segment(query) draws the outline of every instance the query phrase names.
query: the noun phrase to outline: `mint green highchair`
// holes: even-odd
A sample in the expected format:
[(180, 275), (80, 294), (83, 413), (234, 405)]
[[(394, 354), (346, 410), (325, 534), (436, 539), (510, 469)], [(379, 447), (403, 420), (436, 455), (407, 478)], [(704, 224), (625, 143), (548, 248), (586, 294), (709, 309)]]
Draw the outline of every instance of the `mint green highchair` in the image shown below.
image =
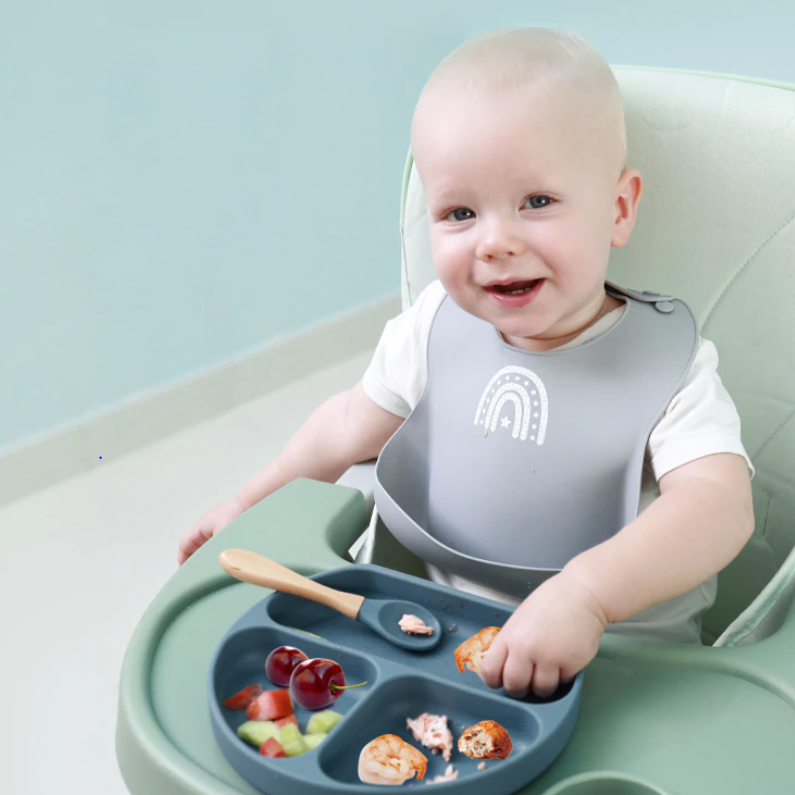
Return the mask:
[[(717, 602), (703, 620), (704, 647), (693, 647), (605, 634), (597, 658), (587, 667), (577, 725), (566, 747), (550, 768), (521, 791), (530, 795), (704, 795), (708, 793), (791, 795), (795, 792), (795, 432), (795, 313), (790, 305), (795, 286), (795, 87), (728, 75), (615, 66), (625, 101), (630, 166), (641, 171), (645, 183), (637, 222), (627, 247), (612, 250), (609, 277), (619, 285), (671, 294), (686, 301), (698, 319), (703, 336), (715, 342), (720, 355), (720, 375), (740, 411), (744, 442), (757, 470), (753, 485), (757, 530), (739, 557), (720, 574)], [(252, 549), (302, 573), (312, 574), (363, 560), (424, 577), (424, 566), (391, 536), (372, 507), (372, 488), (354, 479), (373, 467), (363, 464), (336, 485), (298, 480), (245, 512), (180, 568), (152, 602), (131, 639), (122, 671), (116, 745), (121, 773), (133, 795), (228, 795), (257, 792), (232, 769), (214, 741), (208, 715), (206, 676), (211, 655), (230, 625), (266, 594), (261, 588), (234, 580), (219, 567), (218, 554), (228, 548)], [(403, 307), (408, 307), (434, 277), (423, 190), (409, 154), (403, 183), (401, 214)]]

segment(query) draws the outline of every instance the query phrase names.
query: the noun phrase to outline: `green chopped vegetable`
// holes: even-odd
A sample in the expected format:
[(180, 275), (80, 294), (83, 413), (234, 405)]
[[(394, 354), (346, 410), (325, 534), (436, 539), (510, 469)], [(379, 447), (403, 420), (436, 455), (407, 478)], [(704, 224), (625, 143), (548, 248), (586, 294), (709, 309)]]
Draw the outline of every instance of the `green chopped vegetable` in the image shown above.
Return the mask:
[(285, 754), (289, 757), (296, 756), (305, 752), (309, 749), (297, 726), (291, 722), (282, 727), (278, 737), (276, 738), (284, 750)]
[(237, 728), (237, 735), (246, 742), (258, 748), (268, 739), (273, 738), (278, 740), (280, 732), (279, 727), (272, 721), (247, 721)]
[(343, 717), (340, 713), (333, 710), (325, 710), (316, 713), (311, 716), (308, 722), (306, 732), (308, 734), (322, 733), (325, 734), (329, 733)]
[(306, 733), (303, 739), (309, 750), (310, 750), (316, 747), (326, 738), (327, 734), (323, 733)]

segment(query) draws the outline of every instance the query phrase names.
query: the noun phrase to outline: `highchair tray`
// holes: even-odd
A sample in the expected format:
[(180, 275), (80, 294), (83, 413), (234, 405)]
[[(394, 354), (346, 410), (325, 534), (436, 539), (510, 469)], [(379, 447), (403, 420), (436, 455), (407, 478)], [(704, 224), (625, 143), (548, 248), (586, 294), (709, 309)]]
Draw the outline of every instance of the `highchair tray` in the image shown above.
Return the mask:
[[(531, 739), (529, 731), (542, 705), (516, 703), (483, 685), (475, 674), (456, 671), (451, 648), (482, 625), (501, 623), (493, 612), (468, 614), (427, 664), (427, 673), (395, 656), (381, 656), (381, 639), (341, 616), (333, 620), (308, 602), (289, 614), (289, 626), (321, 635), (323, 642), (289, 629), (284, 611), (261, 587), (237, 581), (221, 569), (217, 558), (224, 549), (249, 549), (323, 581), (377, 590), (386, 586), (360, 579), (371, 569), (345, 561), (346, 552), (370, 520), (362, 495), (354, 489), (300, 479), (256, 504), (208, 542), (170, 578), (144, 614), (129, 644), (121, 676), (116, 746), (119, 767), (131, 795), (258, 795), (262, 793), (235, 771), (213, 735), (210, 715), (220, 702), (208, 689), (208, 673), (215, 653), (241, 617), (256, 622), (252, 630), (279, 642), (290, 640), (309, 655), (325, 654), (340, 661), (350, 684), (373, 677), (371, 685), (348, 691), (332, 706), (345, 716), (316, 750), (295, 758), (274, 760), (269, 769), (281, 774), (311, 761), (318, 782), (325, 781), (329, 792), (362, 790), (353, 765), (363, 744), (385, 729), (405, 737), (405, 719), (426, 710), (448, 712), (456, 734), (467, 721), (481, 718), (479, 704), (513, 707), (505, 722), (520, 755)], [(749, 646), (730, 648), (692, 646), (604, 634), (597, 657), (585, 668), (576, 725), (562, 751), (541, 774), (517, 790), (524, 795), (743, 795), (764, 790), (765, 795), (792, 795), (795, 778), (795, 613), (791, 612), (775, 635)], [(482, 781), (484, 793), (490, 793), (501, 765), (510, 765), (514, 757), (488, 762), (485, 771), (471, 770), (470, 762), (454, 751), (452, 759), (460, 780), (431, 785), (449, 791), (470, 781)], [(420, 572), (397, 547), (375, 556), (375, 563)], [(232, 662), (219, 668), (221, 696), (237, 685)], [(237, 672), (243, 685), (248, 664), (259, 673), (272, 640)], [(443, 760), (426, 752), (431, 764), (421, 786), (444, 767)], [(455, 591), (457, 602), (486, 610), (479, 601)], [(279, 778), (276, 793), (296, 792), (288, 778)], [(219, 728), (230, 739), (234, 725), (230, 715)], [(433, 584), (421, 583), (424, 594), (440, 595)], [(406, 581), (388, 570), (389, 584)]]
[[(449, 763), (422, 746), (407, 728), (407, 718), (415, 719), (423, 713), (447, 716), (454, 743), (450, 762), (458, 778), (444, 783), (444, 790), (465, 795), (488, 792), (492, 795), (509, 795), (547, 768), (563, 748), (575, 725), (582, 686), (582, 674), (549, 699), (513, 699), (502, 690), (490, 690), (475, 673), (458, 671), (454, 655), (457, 646), (486, 626), (502, 626), (513, 612), (508, 606), (375, 565), (365, 564), (328, 571), (312, 577), (327, 586), (371, 598), (411, 600), (429, 609), (439, 620), (443, 634), (441, 642), (433, 651), (409, 651), (389, 642), (361, 624), (315, 602), (282, 593), (272, 594), (247, 611), (233, 626), (217, 648), (208, 672), (208, 698), (213, 732), (221, 750), (238, 773), (256, 788), (273, 795), (316, 795), (347, 792), (383, 793), (383, 785), (364, 784), (357, 773), (360, 752), (367, 743), (383, 734), (395, 734), (429, 758), (424, 780), (407, 780), (403, 787), (422, 786), (443, 774)], [(236, 736), (236, 729), (249, 718), (244, 711), (221, 706), (223, 701), (249, 685), (260, 684), (265, 691), (278, 688), (265, 676), (265, 660), (270, 651), (282, 645), (296, 646), (310, 657), (321, 657), (340, 662), (348, 684), (367, 681), (367, 686), (348, 690), (330, 707), (345, 716), (316, 748), (295, 757), (268, 758)], [(508, 731), (513, 747), (508, 759), (487, 759), (483, 770), (478, 769), (478, 762), (457, 750), (457, 741), (465, 729), (484, 720), (494, 720)], [(295, 715), (302, 733), (313, 713), (295, 704)]]

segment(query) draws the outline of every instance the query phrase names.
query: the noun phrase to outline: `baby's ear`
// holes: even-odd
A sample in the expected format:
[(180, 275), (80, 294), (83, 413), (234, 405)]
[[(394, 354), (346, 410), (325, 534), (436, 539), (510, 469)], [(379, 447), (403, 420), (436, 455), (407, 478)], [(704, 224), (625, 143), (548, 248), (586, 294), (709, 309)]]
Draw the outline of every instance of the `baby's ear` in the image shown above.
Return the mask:
[(627, 243), (636, 219), (638, 205), (642, 192), (642, 177), (639, 171), (635, 169), (631, 169), (624, 172), (619, 179), (616, 190), (614, 225), (610, 244), (614, 247), (622, 247)]

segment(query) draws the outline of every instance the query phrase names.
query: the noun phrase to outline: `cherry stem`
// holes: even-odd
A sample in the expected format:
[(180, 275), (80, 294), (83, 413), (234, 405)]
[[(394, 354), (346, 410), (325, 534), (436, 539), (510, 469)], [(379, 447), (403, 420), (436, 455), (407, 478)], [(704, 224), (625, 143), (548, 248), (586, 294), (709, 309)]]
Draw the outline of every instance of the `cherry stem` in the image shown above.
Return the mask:
[(330, 691), (350, 689), (353, 688), (368, 684), (368, 682), (366, 681), (361, 683), (353, 685), (339, 686), (332, 683), (329, 686)]

